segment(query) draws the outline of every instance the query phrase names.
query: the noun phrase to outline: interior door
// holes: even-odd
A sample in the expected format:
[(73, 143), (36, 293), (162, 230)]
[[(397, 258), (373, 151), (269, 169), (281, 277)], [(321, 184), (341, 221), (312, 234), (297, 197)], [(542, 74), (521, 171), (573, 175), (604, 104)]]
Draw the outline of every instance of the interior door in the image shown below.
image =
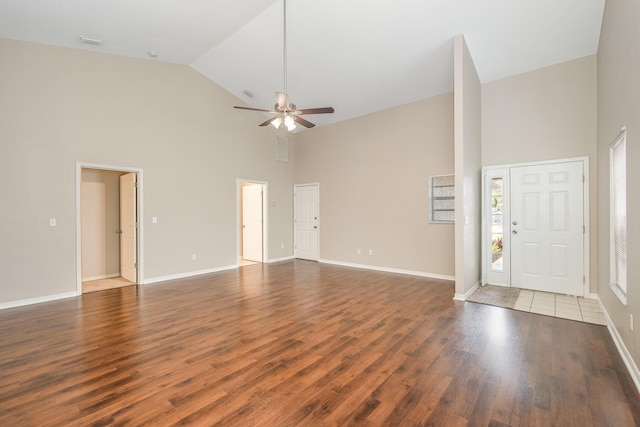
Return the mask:
[(136, 222), (137, 212), (137, 196), (136, 187), (137, 173), (128, 173), (120, 176), (120, 273), (122, 277), (132, 282), (137, 282), (137, 262), (136, 258), (137, 254), (136, 242), (137, 232)]
[(319, 184), (307, 184), (303, 185), (296, 185), (294, 189), (294, 225), (295, 247), (294, 254), (296, 258), (315, 260), (319, 260)]
[(247, 260), (263, 262), (263, 190), (262, 185), (258, 184), (246, 185), (242, 187), (242, 247), (243, 253), (242, 257)]
[(572, 295), (583, 295), (583, 242), (584, 230), (583, 207), (583, 163), (578, 161), (563, 163), (516, 167), (510, 168), (511, 196), (511, 286), (516, 287)]

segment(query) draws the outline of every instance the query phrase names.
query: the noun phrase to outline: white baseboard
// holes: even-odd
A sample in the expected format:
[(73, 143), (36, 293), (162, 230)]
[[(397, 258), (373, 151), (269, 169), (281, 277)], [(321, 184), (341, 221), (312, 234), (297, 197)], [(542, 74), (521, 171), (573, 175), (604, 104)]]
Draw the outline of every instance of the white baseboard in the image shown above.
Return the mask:
[(75, 297), (79, 295), (76, 291), (64, 293), (33, 298), (3, 303), (0, 303), (0, 310), (18, 307), (52, 301), (69, 298)]
[(452, 276), (436, 274), (424, 272), (415, 271), (400, 269), (368, 265), (337, 261), (324, 259), (320, 259), (319, 262), (324, 263), (348, 267), (358, 268), (371, 270), (378, 271), (402, 274), (437, 279), (443, 280), (454, 281), (454, 277)]
[(157, 283), (166, 281), (186, 278), (201, 275), (213, 273), (227, 270), (236, 269), (239, 267), (237, 263), (233, 265), (225, 266), (208, 269), (189, 272), (170, 275), (157, 277), (153, 278), (145, 278), (142, 284), (145, 285)]
[(606, 309), (599, 296), (595, 295), (597, 301), (602, 311), (607, 322), (607, 327), (612, 338), (635, 385), (640, 393), (640, 371), (637, 366), (625, 345)]
[(102, 275), (90, 277), (83, 277), (82, 280), (83, 282), (90, 281), (106, 279), (118, 277), (120, 277), (120, 273), (114, 273), (112, 274)]
[(457, 294), (459, 293), (454, 294), (454, 295), (453, 299), (459, 301), (466, 301), (469, 296), (478, 289), (478, 288), (481, 284), (481, 281), (478, 281), (470, 290), (463, 294)]
[(284, 257), (280, 258), (270, 259), (265, 262), (269, 263), (273, 263), (285, 261), (294, 259), (296, 257), (292, 256), (287, 256), (289, 257)]

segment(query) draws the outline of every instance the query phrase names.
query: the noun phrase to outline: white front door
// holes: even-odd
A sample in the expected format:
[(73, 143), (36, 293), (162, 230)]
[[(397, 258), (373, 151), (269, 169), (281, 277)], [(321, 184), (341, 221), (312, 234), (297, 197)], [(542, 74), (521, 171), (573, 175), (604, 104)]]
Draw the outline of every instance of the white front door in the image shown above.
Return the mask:
[(295, 185), (294, 190), (294, 229), (295, 247), (294, 254), (296, 258), (312, 260), (319, 260), (319, 184), (306, 184), (304, 185)]
[(242, 257), (247, 260), (263, 262), (263, 187), (259, 184), (247, 185), (242, 187), (242, 245), (243, 253)]
[(120, 275), (124, 278), (132, 282), (137, 282), (136, 271), (137, 267), (136, 260), (136, 237), (137, 232), (136, 227), (137, 208), (136, 185), (137, 173), (128, 173), (120, 176)]
[(573, 295), (583, 295), (584, 254), (583, 239), (584, 234), (583, 203), (583, 161), (516, 167), (510, 168), (511, 200), (510, 234), (511, 240), (511, 286), (521, 288)]

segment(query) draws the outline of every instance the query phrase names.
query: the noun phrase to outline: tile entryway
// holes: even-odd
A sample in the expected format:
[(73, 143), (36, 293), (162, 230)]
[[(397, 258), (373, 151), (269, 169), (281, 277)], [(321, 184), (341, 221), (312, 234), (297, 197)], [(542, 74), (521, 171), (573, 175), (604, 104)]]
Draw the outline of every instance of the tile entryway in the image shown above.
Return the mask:
[(523, 311), (590, 323), (602, 325), (607, 325), (606, 320), (596, 300), (579, 297), (527, 290), (521, 290), (514, 307), (515, 310)]

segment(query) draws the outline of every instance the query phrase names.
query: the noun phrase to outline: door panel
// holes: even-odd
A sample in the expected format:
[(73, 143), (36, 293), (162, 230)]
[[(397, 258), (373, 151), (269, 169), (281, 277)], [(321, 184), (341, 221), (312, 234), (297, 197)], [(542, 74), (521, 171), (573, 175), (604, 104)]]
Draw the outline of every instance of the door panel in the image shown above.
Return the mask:
[(542, 165), (515, 167), (510, 169), (512, 207), (511, 212), (511, 285), (516, 287), (574, 295), (583, 295), (583, 169), (582, 161)]
[(296, 185), (294, 189), (294, 219), (295, 257), (303, 259), (314, 260), (319, 260), (319, 222), (318, 218), (319, 208), (319, 184), (310, 184), (308, 185)]
[(137, 254), (136, 240), (137, 236), (136, 224), (137, 210), (136, 181), (137, 177), (137, 173), (128, 173), (120, 176), (120, 228), (121, 232), (120, 237), (120, 273), (122, 277), (132, 282), (137, 282), (137, 262), (136, 258)]
[(247, 185), (242, 187), (242, 193), (243, 207), (242, 211), (243, 215), (242, 233), (243, 253), (242, 257), (247, 260), (263, 262), (263, 187), (259, 184), (254, 185)]

